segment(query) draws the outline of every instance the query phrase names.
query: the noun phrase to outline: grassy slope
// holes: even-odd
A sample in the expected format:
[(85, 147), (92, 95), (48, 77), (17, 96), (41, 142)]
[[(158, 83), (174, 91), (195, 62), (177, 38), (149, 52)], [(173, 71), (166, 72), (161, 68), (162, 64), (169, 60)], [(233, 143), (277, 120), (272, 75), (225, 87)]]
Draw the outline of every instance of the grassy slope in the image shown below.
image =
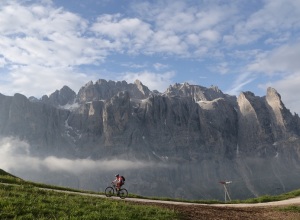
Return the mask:
[(0, 170), (0, 176), (8, 176), (15, 177), (16, 179), (16, 177), (12, 175), (1, 169)]
[[(173, 210), (163, 209), (156, 206), (142, 206), (130, 204), (125, 201), (117, 201), (113, 200), (79, 195), (63, 194), (51, 191), (46, 191), (38, 188), (49, 188), (81, 192), (77, 190), (25, 181), (6, 172), (0, 169), (0, 182), (5, 183), (11, 183), (15, 185), (8, 185), (0, 184), (0, 219), (22, 218), (35, 219), (59, 219), (63, 218), (72, 219), (179, 219), (178, 213)], [(300, 196), (300, 190), (296, 190), (285, 194), (274, 196), (267, 195), (260, 197), (241, 201), (241, 200), (232, 201), (232, 203), (252, 203), (277, 201)], [(165, 198), (153, 198), (159, 200), (181, 201), (210, 204), (215, 203), (222, 203), (219, 201), (196, 201), (180, 200)], [(282, 210), (286, 211), (293, 211), (300, 212), (300, 207), (291, 206)], [(132, 197), (141, 198), (145, 197), (134, 195), (129, 195)]]
[(28, 182), (9, 174), (2, 170), (0, 170), (0, 182), (9, 184), (0, 184), (0, 219), (109, 219), (115, 220), (122, 219), (159, 219), (163, 220), (174, 219), (179, 219), (179, 214), (172, 210), (155, 206), (143, 205), (137, 205), (128, 203), (124, 200), (120, 201), (73, 194), (64, 194), (52, 191), (44, 190), (39, 188), (48, 188), (69, 190), (70, 189), (60, 187), (50, 186)]

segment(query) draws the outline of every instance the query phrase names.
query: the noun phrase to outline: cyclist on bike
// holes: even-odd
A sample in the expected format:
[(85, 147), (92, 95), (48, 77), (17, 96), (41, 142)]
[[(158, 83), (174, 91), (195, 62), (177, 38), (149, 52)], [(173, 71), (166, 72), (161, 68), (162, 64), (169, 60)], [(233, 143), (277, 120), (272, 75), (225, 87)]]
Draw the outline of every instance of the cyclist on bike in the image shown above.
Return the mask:
[(116, 179), (111, 183), (115, 184), (117, 192), (119, 191), (121, 187), (124, 183), (123, 178), (118, 174), (115, 175)]

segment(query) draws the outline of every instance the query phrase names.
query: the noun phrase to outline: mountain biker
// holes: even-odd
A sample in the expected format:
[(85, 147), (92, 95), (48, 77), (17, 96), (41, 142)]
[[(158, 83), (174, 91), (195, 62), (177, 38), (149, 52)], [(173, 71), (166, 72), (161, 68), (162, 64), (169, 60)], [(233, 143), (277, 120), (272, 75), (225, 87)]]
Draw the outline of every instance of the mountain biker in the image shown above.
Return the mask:
[(123, 184), (124, 186), (124, 182), (122, 177), (118, 174), (115, 175), (116, 179), (111, 183), (114, 183), (116, 187), (116, 188), (118, 192)]

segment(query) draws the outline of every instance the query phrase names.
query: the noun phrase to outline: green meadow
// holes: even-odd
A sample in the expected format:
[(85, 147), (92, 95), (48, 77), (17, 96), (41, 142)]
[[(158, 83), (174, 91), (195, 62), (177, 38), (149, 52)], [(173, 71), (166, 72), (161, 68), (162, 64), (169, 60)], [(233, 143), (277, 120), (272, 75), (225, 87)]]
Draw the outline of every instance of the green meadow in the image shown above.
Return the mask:
[[(0, 180), (3, 184), (0, 184), (0, 219), (105, 219), (109, 220), (128, 219), (155, 219), (160, 220), (179, 219), (178, 214), (172, 210), (146, 205), (138, 205), (121, 200), (117, 200), (88, 196), (73, 194), (57, 192), (50, 190), (46, 190), (39, 188), (47, 185), (27, 182), (1, 171), (0, 174)], [(59, 187), (51, 187), (56, 189), (60, 189)], [(62, 188), (61, 189), (67, 190), (69, 189)]]
[[(87, 194), (99, 195), (104, 193), (99, 193), (83, 191), (61, 187), (53, 186), (26, 181), (12, 175), (0, 169), (0, 219), (94, 219), (100, 219), (111, 220), (126, 219), (141, 220), (145, 219), (166, 220), (173, 219), (171, 220), (182, 219), (182, 215), (174, 210), (169, 209), (156, 206), (146, 205), (140, 205), (129, 202), (125, 200), (116, 200), (112, 199), (80, 194), (75, 194), (74, 192), (83, 192)], [(274, 196), (266, 195), (256, 198), (245, 200), (235, 200), (230, 203), (259, 203), (283, 200), (300, 196), (300, 190), (296, 190), (291, 192)], [(201, 203), (210, 204), (223, 202), (214, 200), (210, 201), (203, 200), (195, 201), (165, 198), (152, 198), (150, 199)], [(289, 206), (282, 208), (277, 209), (285, 212), (300, 212), (300, 206)], [(140, 198), (146, 198), (141, 196), (130, 194), (129, 197)], [(74, 193), (68, 193), (58, 192), (54, 190), (61, 190), (73, 192)]]

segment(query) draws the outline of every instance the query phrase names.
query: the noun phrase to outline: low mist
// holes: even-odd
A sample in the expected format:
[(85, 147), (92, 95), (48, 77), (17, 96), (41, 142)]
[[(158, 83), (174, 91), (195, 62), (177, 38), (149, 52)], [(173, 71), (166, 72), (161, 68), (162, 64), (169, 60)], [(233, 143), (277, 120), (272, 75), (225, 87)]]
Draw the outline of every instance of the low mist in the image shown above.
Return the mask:
[(26, 142), (16, 138), (9, 137), (5, 137), (0, 139), (0, 168), (4, 170), (13, 174), (18, 174), (22, 173), (24, 177), (26, 172), (41, 171), (60, 172), (69, 173), (74, 175), (78, 175), (89, 172), (97, 172), (101, 171), (108, 172), (130, 170), (141, 169), (149, 167), (158, 166), (158, 165), (151, 162), (137, 161), (132, 161), (120, 159), (100, 160), (93, 160), (88, 158), (84, 159), (76, 159), (60, 158), (53, 156), (49, 156), (42, 158), (37, 157), (31, 155), (30, 150), (30, 145)]
[(261, 158), (238, 158), (232, 161), (226, 158), (219, 160), (208, 160), (181, 163), (144, 161), (140, 160), (127, 160), (116, 158), (94, 160), (90, 158), (81, 158), (73, 159), (54, 156), (44, 156), (46, 157), (35, 156), (37, 152), (31, 152), (31, 146), (25, 141), (11, 137), (0, 138), (0, 168), (25, 180), (73, 188), (103, 192), (115, 177), (115, 174), (118, 173), (126, 177), (125, 187), (131, 193), (146, 196), (154, 196), (169, 197), (189, 199), (223, 199), (224, 193), (223, 188), (219, 181), (228, 180), (232, 181), (229, 187), (229, 190), (232, 198), (237, 199), (249, 198), (263, 194), (277, 194), (286, 192), (292, 189), (298, 188), (300, 179), (298, 162), (287, 160), (281, 154), (277, 157)]

